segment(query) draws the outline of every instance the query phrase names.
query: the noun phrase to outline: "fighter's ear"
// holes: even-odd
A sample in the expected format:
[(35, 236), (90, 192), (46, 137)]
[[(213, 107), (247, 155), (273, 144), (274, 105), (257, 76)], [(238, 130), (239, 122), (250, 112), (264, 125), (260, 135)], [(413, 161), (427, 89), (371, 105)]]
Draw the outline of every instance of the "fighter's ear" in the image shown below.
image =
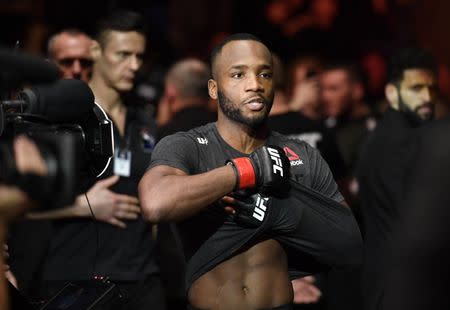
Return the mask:
[(390, 83), (388, 83), (385, 88), (385, 95), (389, 103), (389, 104), (393, 109), (398, 110), (399, 108), (398, 97), (399, 99), (398, 89), (394, 84)]
[(101, 54), (101, 47), (98, 41), (94, 40), (93, 39), (90, 48), (90, 50), (91, 56), (94, 62), (98, 60), (100, 58)]
[(208, 91), (209, 95), (212, 99), (216, 99), (218, 98), (217, 89), (217, 84), (215, 80), (213, 79), (209, 79), (208, 82)]

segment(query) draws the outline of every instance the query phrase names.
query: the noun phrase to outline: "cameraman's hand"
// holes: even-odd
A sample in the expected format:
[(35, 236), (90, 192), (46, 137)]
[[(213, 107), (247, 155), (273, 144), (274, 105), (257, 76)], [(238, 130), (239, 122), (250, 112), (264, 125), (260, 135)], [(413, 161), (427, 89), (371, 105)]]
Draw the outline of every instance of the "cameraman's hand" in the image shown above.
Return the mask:
[(14, 152), (16, 167), (19, 173), (24, 174), (28, 173), (43, 176), (47, 175), (48, 169), (37, 147), (30, 139), (25, 136), (18, 136), (14, 141)]
[[(27, 136), (17, 136), (13, 142), (14, 158), (17, 170), (21, 174), (32, 174), (44, 176), (48, 173), (47, 167), (36, 145)], [(0, 221), (8, 221), (21, 215), (28, 209), (30, 209), (35, 206), (33, 201), (31, 201), (27, 194), (16, 186), (8, 185), (0, 185)]]
[[(121, 228), (125, 228), (127, 224), (122, 220), (133, 220), (137, 219), (140, 213), (139, 201), (136, 197), (115, 193), (108, 188), (119, 180), (119, 176), (113, 176), (106, 179), (99, 181), (86, 193), (93, 212), (97, 220), (102, 221)], [(86, 206), (88, 209), (86, 198), (83, 193), (83, 195), (78, 196), (76, 204)]]

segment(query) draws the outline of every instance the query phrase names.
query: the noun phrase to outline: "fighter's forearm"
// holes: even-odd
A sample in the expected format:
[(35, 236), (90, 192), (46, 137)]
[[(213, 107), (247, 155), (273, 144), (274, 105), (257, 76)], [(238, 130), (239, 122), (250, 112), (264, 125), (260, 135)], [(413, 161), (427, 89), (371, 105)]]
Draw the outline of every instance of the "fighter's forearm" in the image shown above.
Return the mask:
[(205, 173), (195, 175), (167, 174), (158, 170), (154, 171), (150, 170), (144, 176), (139, 185), (140, 200), (143, 211), (144, 217), (151, 222), (172, 221), (176, 221), (188, 217), (232, 191), (236, 183), (236, 177), (231, 166), (224, 166)]

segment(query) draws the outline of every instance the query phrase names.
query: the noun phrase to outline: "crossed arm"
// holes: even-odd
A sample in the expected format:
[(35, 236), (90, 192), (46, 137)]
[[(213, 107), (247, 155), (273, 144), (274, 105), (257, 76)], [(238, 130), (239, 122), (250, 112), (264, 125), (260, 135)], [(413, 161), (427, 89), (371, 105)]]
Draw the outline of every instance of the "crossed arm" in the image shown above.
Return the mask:
[(221, 198), (233, 190), (236, 183), (236, 177), (232, 167), (228, 165), (211, 170), (207, 172), (195, 175), (187, 175), (183, 170), (163, 165), (152, 167), (146, 173), (139, 183), (139, 196), (144, 217), (151, 222), (172, 221), (177, 221), (189, 217), (215, 201)]

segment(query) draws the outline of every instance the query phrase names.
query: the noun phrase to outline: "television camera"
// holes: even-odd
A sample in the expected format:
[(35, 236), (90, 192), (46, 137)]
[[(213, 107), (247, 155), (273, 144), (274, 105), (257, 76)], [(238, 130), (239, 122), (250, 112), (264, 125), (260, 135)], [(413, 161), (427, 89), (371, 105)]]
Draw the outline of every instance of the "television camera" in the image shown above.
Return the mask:
[[(95, 102), (92, 92), (87, 84), (79, 80), (63, 80), (58, 78), (58, 71), (54, 65), (31, 55), (0, 49), (0, 90), (3, 95), (0, 101), (0, 183), (18, 186), (39, 204), (39, 210), (47, 210), (51, 208), (66, 206), (74, 202), (79, 186), (79, 181), (83, 178), (94, 178), (103, 174), (109, 164), (114, 152), (112, 124), (105, 112)], [(47, 167), (48, 173), (45, 177), (33, 175), (25, 175), (18, 173), (13, 154), (13, 140), (20, 135), (26, 135), (36, 144)]]

